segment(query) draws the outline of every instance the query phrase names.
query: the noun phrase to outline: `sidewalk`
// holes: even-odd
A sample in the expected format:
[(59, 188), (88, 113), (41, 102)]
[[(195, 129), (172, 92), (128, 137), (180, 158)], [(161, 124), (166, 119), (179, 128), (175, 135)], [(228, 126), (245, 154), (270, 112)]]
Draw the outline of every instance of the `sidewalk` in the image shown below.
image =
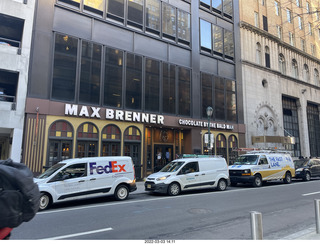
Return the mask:
[[(320, 240), (320, 234), (317, 234), (316, 232), (316, 228), (314, 227), (315, 228), (310, 228), (296, 233), (285, 237), (280, 240)], [(145, 189), (144, 184), (144, 180), (140, 180), (136, 182), (137, 188), (137, 190), (129, 194), (144, 194), (148, 193)]]

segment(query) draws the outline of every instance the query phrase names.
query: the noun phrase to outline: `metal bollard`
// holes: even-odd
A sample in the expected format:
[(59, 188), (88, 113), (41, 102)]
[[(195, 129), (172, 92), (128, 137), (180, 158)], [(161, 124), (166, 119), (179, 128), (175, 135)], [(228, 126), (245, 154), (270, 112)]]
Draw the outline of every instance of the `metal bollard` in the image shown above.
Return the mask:
[(319, 234), (320, 234), (320, 200), (318, 199), (316, 199), (314, 200), (315, 204), (315, 211), (316, 227), (316, 233)]
[(260, 212), (252, 211), (251, 213), (250, 211), (251, 219), (251, 229), (252, 239), (255, 240), (262, 240), (263, 238), (263, 233), (262, 218), (262, 214)]

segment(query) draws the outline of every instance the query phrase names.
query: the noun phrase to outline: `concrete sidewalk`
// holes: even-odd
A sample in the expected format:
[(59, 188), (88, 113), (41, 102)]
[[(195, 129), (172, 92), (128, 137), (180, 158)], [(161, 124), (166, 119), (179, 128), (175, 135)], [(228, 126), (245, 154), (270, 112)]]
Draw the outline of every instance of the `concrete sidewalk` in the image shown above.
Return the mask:
[[(320, 234), (317, 234), (316, 231), (316, 227), (312, 228), (310, 228), (296, 233), (283, 238), (280, 240), (320, 240)], [(129, 194), (146, 194), (149, 192), (145, 191), (144, 182), (145, 181), (141, 180), (136, 182), (137, 188), (137, 190)]]

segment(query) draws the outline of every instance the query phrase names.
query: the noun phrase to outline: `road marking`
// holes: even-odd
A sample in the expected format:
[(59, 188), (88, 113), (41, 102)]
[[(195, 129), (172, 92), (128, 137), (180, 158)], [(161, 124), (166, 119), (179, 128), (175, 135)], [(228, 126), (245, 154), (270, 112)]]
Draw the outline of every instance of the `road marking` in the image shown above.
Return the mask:
[(313, 195), (320, 194), (320, 190), (319, 192), (314, 192), (303, 194), (302, 195), (302, 196), (306, 196)]
[(42, 239), (40, 240), (56, 240), (68, 238), (75, 237), (79, 236), (92, 234), (96, 233), (110, 231), (114, 229), (111, 228), (107, 228), (103, 229), (91, 231), (84, 232), (78, 233), (67, 235), (53, 237)]

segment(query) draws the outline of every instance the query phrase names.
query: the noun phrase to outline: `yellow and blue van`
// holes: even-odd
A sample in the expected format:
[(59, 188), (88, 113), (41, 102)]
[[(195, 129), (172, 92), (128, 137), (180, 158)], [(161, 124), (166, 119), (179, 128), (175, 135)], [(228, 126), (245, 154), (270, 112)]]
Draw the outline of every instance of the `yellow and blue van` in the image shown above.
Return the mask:
[(233, 165), (229, 166), (229, 172), (231, 184), (233, 186), (237, 185), (237, 183), (251, 183), (253, 186), (258, 187), (262, 186), (263, 182), (271, 180), (277, 180), (282, 179), (286, 183), (291, 183), (292, 179), (295, 175), (295, 169), (293, 161), (289, 153), (280, 153), (259, 151), (255, 151), (250, 153), (244, 154), (239, 156)]

